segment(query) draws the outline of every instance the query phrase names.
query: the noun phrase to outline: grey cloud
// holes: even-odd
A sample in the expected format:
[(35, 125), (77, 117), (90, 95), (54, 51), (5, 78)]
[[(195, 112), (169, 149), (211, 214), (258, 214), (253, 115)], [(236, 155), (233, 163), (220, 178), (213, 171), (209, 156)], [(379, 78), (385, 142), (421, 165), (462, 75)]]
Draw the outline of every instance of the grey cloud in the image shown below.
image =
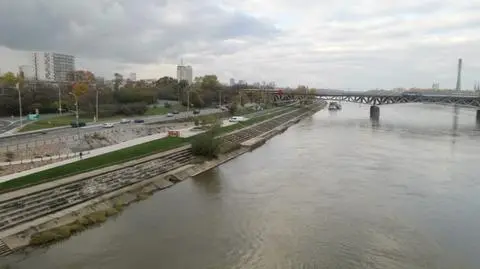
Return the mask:
[[(176, 0), (173, 5), (181, 8), (173, 8), (165, 1), (147, 0), (143, 1), (125, 0), (84, 0), (79, 2), (56, 0), (23, 0), (21, 1), (0, 1), (0, 44), (12, 49), (23, 50), (57, 51), (71, 53), (81, 57), (109, 59), (122, 62), (141, 63), (155, 62), (160, 58), (177, 58), (182, 54), (197, 51), (195, 44), (214, 45), (225, 39), (236, 38), (249, 39), (271, 37), (280, 32), (272, 25), (243, 13), (224, 10), (205, 1)], [(170, 12), (180, 12), (173, 14), (181, 18), (177, 23), (169, 21)], [(231, 53), (235, 51), (224, 49), (223, 53)]]

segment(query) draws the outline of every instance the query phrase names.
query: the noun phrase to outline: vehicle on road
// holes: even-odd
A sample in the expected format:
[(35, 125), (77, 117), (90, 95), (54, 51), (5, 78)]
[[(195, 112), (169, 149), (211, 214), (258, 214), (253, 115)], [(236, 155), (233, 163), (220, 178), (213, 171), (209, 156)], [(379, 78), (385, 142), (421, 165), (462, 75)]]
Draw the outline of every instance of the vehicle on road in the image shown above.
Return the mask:
[(136, 119), (135, 118), (134, 123), (143, 123), (146, 122), (142, 119)]
[(200, 110), (196, 109), (194, 111), (193, 109), (193, 114), (199, 114), (200, 112)]
[(229, 122), (240, 122), (248, 120), (247, 118), (239, 116), (233, 116), (235, 117), (231, 117), (229, 120)]
[(72, 128), (82, 127), (86, 126), (86, 123), (84, 122), (78, 122), (78, 124), (77, 126), (77, 122), (71, 122), (71, 124), (70, 124)]
[(169, 112), (168, 114), (167, 112), (167, 117), (172, 117), (175, 115), (171, 112)]
[(122, 124), (126, 124), (131, 122), (131, 120), (127, 119), (123, 119), (119, 122)]
[(112, 123), (104, 123), (102, 127), (105, 128), (113, 128), (114, 126), (114, 124)]
[(179, 114), (179, 111), (177, 110), (175, 110), (171, 113), (175, 114)]

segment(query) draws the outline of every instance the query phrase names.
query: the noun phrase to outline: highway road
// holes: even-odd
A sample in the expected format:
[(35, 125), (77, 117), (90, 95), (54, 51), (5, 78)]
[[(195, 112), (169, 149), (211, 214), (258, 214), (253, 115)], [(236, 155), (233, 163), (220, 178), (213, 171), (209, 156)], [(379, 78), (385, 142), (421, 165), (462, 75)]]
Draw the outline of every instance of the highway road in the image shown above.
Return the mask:
[(18, 118), (11, 119), (13, 118), (0, 118), (0, 134), (11, 130), (20, 126), (20, 122)]
[[(67, 128), (44, 129), (43, 132), (39, 132), (28, 134), (23, 135), (5, 136), (1, 136), (1, 133), (12, 129), (19, 126), (19, 122), (11, 124), (11, 118), (10, 121), (6, 119), (0, 119), (0, 142), (6, 142), (6, 140), (10, 142), (23, 140), (38, 139), (48, 139), (51, 137), (68, 136), (72, 136), (77, 134), (77, 128), (65, 127)], [(173, 117), (169, 117), (166, 115), (156, 115), (145, 117), (135, 117), (125, 118), (132, 120), (137, 119), (141, 119), (145, 120), (145, 123), (154, 122), (160, 122), (175, 119), (179, 119), (188, 115), (193, 115), (192, 111), (188, 112), (180, 112), (179, 114), (175, 114)], [(93, 132), (103, 129), (103, 120), (102, 123), (91, 123), (84, 127), (80, 128), (80, 132), (81, 134)], [(206, 115), (214, 113), (221, 112), (221, 109), (216, 109), (210, 108), (201, 110), (200, 115)], [(112, 121), (109, 123), (114, 123), (114, 128), (122, 128), (126, 125), (120, 123), (120, 121)]]

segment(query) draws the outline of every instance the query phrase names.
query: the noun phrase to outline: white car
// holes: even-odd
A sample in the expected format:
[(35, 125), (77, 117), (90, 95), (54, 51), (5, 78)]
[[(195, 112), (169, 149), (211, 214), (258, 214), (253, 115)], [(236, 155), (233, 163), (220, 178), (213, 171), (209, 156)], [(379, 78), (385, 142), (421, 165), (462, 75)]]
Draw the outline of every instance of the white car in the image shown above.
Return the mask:
[(103, 128), (113, 128), (114, 126), (114, 124), (112, 123), (104, 123), (103, 126)]
[(123, 119), (119, 122), (122, 124), (126, 124), (131, 122), (131, 120), (127, 119)]
[(167, 112), (167, 117), (172, 117), (175, 115), (173, 113), (169, 112), (168, 114)]
[(239, 116), (236, 116), (232, 117), (228, 120), (231, 122), (240, 122), (248, 120), (247, 118)]

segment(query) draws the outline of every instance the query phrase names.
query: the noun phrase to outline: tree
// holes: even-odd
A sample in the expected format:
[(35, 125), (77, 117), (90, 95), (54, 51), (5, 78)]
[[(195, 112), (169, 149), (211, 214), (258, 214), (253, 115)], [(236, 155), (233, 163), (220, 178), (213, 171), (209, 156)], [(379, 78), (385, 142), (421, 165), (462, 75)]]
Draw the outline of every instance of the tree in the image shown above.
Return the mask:
[(179, 95), (179, 82), (175, 79), (174, 78), (165, 76), (159, 79), (155, 82), (155, 87), (156, 85), (158, 93), (158, 97), (159, 99), (168, 100), (179, 100), (180, 96)]
[(19, 77), (12, 72), (7, 72), (1, 77), (0, 78), (0, 79), (5, 86), (14, 87), (15, 87), (20, 80)]
[(233, 102), (235, 103), (230, 104), (229, 108), (229, 112), (232, 116), (235, 115), (236, 111), (237, 113), (238, 106), (237, 108), (237, 103)]
[(194, 91), (190, 92), (190, 104), (197, 108), (199, 108), (203, 107), (205, 103), (204, 102), (201, 96), (198, 91)]
[(87, 83), (83, 82), (78, 82), (73, 85), (72, 92), (77, 98), (84, 95), (88, 92), (89, 88), (89, 86)]

